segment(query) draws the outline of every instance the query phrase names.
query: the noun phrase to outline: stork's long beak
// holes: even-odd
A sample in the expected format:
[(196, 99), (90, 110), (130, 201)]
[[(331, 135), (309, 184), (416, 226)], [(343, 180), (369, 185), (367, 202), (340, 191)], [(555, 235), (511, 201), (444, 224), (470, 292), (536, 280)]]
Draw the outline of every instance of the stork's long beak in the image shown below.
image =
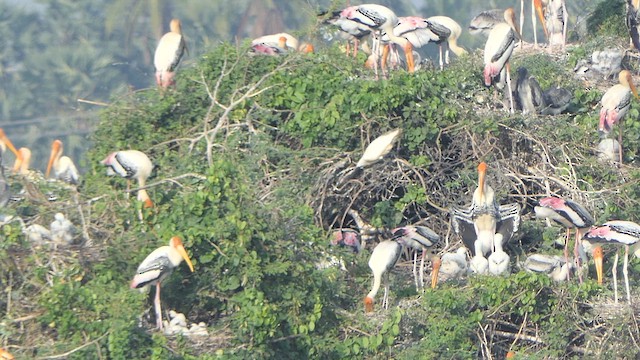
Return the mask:
[(20, 156), (18, 152), (12, 143), (8, 138), (4, 132), (3, 129), (0, 128), (0, 141), (4, 143), (14, 154), (16, 157), (16, 159), (20, 158)]
[(48, 178), (53, 164), (55, 160), (58, 156), (62, 150), (61, 145), (62, 147), (60, 140), (56, 140), (52, 143), (52, 147), (50, 156), (49, 160), (45, 174), (45, 178)]
[(431, 278), (432, 276), (431, 283), (431, 288), (434, 289), (436, 288), (438, 278), (439, 270), (441, 266), (441, 261), (440, 257), (434, 257), (432, 260), (432, 271)]
[(534, 0), (534, 6), (539, 19), (540, 19), (543, 29), (546, 38), (548, 37), (548, 33), (547, 31), (546, 24), (544, 16), (544, 9), (541, 0)]
[(177, 244), (176, 249), (187, 263), (192, 273), (193, 271), (194, 273), (194, 267), (183, 245), (178, 245)]
[(364, 300), (365, 309), (365, 313), (369, 313), (373, 312), (374, 307), (373, 304), (373, 299), (367, 296)]
[(485, 162), (481, 162), (478, 167), (478, 187), (480, 191), (480, 197), (484, 199), (484, 193), (485, 179), (487, 166)]
[(596, 269), (597, 277), (598, 284), (601, 285), (603, 284), (603, 251), (601, 246), (596, 246), (593, 251), (593, 255)]

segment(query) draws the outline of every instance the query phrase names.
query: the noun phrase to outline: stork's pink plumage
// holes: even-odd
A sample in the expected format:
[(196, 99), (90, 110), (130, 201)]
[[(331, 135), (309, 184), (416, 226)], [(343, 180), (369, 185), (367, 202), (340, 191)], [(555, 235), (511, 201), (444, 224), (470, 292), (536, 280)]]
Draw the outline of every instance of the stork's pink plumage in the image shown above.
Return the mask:
[[(634, 222), (618, 220), (605, 222), (602, 226), (598, 226), (591, 229), (584, 235), (584, 239), (593, 243), (606, 243), (618, 245), (623, 245), (625, 248), (625, 255), (623, 267), (623, 273), (625, 280), (625, 284), (628, 302), (631, 303), (630, 291), (628, 277), (628, 258), (630, 246), (636, 245), (640, 240), (640, 225)], [(617, 271), (618, 253), (616, 252), (612, 271), (614, 279), (614, 284), (615, 302), (618, 303), (617, 280)], [(602, 272), (602, 263), (596, 262), (597, 271), (600, 279)]]
[(510, 102), (510, 112), (514, 113), (513, 95), (512, 95), (509, 60), (515, 46), (516, 40), (520, 38), (518, 27), (516, 25), (514, 8), (508, 8), (504, 14), (506, 23), (497, 23), (490, 32), (485, 46), (484, 55), (484, 82), (486, 86), (490, 86), (494, 83), (494, 79), (500, 75), (500, 81), (505, 78), (506, 79)]
[[(614, 85), (606, 91), (601, 100), (602, 109), (600, 111), (599, 126), (598, 130), (608, 134), (616, 123), (620, 122), (618, 143), (622, 144), (622, 121), (630, 107), (632, 95), (638, 98), (638, 94), (635, 86), (633, 82), (632, 74), (627, 70), (622, 70), (619, 74), (619, 84)], [(622, 151), (620, 146), (619, 157), (620, 162), (622, 162)]]

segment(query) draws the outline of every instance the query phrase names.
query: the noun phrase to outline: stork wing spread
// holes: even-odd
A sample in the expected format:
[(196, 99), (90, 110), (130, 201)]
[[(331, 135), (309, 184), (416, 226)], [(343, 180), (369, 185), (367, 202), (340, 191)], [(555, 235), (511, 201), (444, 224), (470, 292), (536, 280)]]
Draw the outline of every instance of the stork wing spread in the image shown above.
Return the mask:
[(472, 208), (465, 209), (461, 208), (455, 208), (454, 206), (452, 213), (452, 224), (455, 232), (461, 236), (464, 244), (470, 251), (473, 257), (475, 255), (475, 248), (474, 244), (477, 238), (476, 232), (472, 217)]
[(520, 222), (520, 205), (517, 203), (511, 203), (513, 204), (502, 205), (499, 207), (500, 219), (495, 230), (499, 233), (503, 235), (503, 243), (508, 243), (512, 237), (514, 233), (518, 231)]

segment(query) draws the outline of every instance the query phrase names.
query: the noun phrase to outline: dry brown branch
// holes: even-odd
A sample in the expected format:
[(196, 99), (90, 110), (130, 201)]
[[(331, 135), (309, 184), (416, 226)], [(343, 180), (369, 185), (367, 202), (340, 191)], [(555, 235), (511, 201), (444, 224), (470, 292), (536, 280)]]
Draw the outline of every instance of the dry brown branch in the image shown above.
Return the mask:
[(106, 333), (95, 339), (78, 347), (67, 352), (62, 354), (50, 356), (40, 357), (37, 359), (56, 359), (65, 358), (72, 354), (89, 346), (96, 344), (110, 333), (109, 332), (108, 330)]

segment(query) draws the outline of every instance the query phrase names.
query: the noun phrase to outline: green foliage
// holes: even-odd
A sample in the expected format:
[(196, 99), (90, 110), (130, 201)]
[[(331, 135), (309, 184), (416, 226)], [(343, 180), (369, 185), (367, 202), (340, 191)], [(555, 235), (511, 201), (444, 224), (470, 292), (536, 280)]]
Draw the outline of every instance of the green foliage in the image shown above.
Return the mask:
[(628, 31), (625, 22), (625, 2), (621, 0), (611, 0), (613, 1), (600, 2), (587, 20), (587, 28), (598, 35), (622, 37), (628, 37)]

